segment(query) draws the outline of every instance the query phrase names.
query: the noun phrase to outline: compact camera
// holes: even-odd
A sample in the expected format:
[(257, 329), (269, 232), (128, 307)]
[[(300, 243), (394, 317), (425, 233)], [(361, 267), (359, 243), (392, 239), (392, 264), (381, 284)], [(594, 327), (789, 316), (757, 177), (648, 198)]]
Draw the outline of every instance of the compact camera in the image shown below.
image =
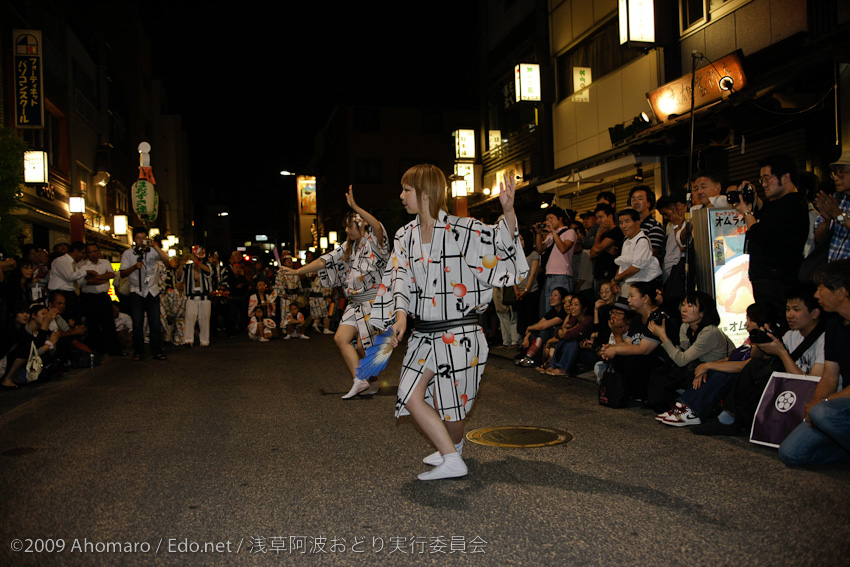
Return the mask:
[(746, 184), (740, 191), (736, 190), (728, 191), (726, 195), (727, 201), (730, 205), (735, 206), (743, 199), (745, 203), (751, 204), (755, 202), (756, 194), (755, 187), (751, 184)]
[(663, 322), (669, 319), (669, 315), (659, 309), (651, 312), (648, 318), (648, 322), (652, 322), (659, 325)]

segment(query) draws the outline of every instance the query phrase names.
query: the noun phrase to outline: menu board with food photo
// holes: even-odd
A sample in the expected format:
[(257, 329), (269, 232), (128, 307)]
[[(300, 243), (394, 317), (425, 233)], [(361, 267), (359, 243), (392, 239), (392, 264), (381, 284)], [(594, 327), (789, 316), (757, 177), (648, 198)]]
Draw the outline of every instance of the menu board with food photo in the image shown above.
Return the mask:
[(713, 274), (716, 301), (721, 320), (721, 328), (736, 345), (741, 345), (748, 336), (746, 329), (746, 308), (754, 302), (752, 290), (748, 275), (749, 255), (744, 253), (746, 225), (741, 214), (732, 209), (709, 209), (709, 232), (712, 246)]

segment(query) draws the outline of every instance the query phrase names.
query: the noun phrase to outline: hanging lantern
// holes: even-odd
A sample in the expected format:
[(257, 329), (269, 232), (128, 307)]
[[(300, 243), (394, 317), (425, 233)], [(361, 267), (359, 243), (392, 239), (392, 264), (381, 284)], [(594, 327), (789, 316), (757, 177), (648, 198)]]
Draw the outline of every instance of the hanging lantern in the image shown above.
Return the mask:
[(156, 193), (153, 184), (145, 180), (140, 179), (133, 184), (131, 190), (133, 211), (141, 218), (147, 218), (154, 210), (156, 206)]
[(156, 220), (158, 216), (159, 202), (159, 196), (158, 192), (154, 191), (154, 202), (152, 211), (147, 217), (150, 222), (152, 222)]

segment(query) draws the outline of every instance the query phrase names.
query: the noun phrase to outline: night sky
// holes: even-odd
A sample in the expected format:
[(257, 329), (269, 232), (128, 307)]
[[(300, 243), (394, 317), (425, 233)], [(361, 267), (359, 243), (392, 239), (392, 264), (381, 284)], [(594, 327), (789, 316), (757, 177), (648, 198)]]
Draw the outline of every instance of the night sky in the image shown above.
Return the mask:
[(210, 3), (153, 0), (145, 14), (155, 46), (154, 76), (165, 80), (172, 113), (183, 115), (192, 157), (192, 185), (203, 194), (210, 184), (231, 189), (227, 193), (239, 196), (237, 202), (257, 203), (265, 191), (280, 184), (280, 169), (302, 172), (312, 154), (315, 136), (326, 122), (335, 104), (405, 105), (474, 108), (478, 100), (476, 2), (363, 2), (344, 4), (311, 1), (306, 8), (295, 2), (280, 2), (275, 8), (266, 3), (230, 3), (220, 10)]

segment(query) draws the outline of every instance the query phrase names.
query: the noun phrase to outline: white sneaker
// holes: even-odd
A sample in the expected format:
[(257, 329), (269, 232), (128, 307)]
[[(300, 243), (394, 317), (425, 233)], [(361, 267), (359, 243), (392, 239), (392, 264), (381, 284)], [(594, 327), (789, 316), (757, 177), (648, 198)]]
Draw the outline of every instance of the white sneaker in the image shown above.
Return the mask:
[(369, 382), (366, 380), (355, 379), (353, 384), (349, 392), (342, 396), (342, 399), (349, 399), (353, 398), (365, 390), (369, 388)]
[(468, 475), (468, 470), (460, 455), (456, 453), (450, 453), (444, 456), (442, 463), (431, 470), (417, 475), (417, 479), (425, 481), (430, 480), (436, 480), (462, 477)]
[(302, 333), (302, 334), (299, 335), (298, 338), (303, 339), (310, 339), (310, 337), (309, 337)]
[(701, 419), (692, 412), (691, 409), (683, 405), (682, 407), (671, 413), (670, 416), (662, 420), (662, 423), (677, 427), (696, 425), (701, 424)]
[[(443, 455), (438, 451), (436, 451), (422, 459), (424, 463), (430, 466), (439, 466), (443, 461)], [(463, 449), (463, 445), (464, 441), (462, 439), (459, 444), (455, 444), (455, 448), (458, 455), (462, 456)]]
[(655, 416), (656, 421), (662, 421), (670, 416), (684, 406), (681, 402), (676, 402), (673, 408), (667, 411)]
[(334, 334), (334, 332), (327, 328), (325, 328), (322, 332), (322, 334)]

